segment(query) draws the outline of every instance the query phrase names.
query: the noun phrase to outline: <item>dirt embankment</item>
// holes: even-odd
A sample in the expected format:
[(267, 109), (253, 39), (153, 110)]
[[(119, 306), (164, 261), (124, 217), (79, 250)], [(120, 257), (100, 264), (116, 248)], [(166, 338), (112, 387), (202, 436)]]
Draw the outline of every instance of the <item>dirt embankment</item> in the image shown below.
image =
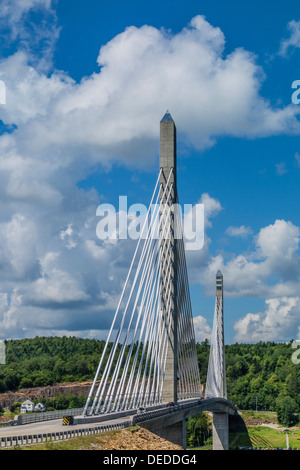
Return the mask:
[(96, 442), (93, 442), (90, 446), (77, 449), (80, 450), (154, 450), (183, 450), (183, 448), (161, 438), (147, 430), (142, 428), (133, 428), (124, 430), (121, 432), (113, 433), (109, 433), (105, 436), (99, 436)]
[(274, 425), (277, 423), (277, 419), (275, 418), (249, 418), (245, 419), (245, 424), (248, 426), (255, 426), (270, 425)]

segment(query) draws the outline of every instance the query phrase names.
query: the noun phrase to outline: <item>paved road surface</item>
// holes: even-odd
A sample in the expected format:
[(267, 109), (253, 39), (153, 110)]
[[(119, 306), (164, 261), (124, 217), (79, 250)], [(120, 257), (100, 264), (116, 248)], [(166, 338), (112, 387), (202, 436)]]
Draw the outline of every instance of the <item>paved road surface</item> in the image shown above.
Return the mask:
[[(21, 425), (6, 427), (0, 427), (0, 437), (9, 437), (36, 434), (40, 434), (53, 433), (61, 431), (65, 431), (69, 428), (74, 429), (83, 429), (87, 427), (90, 428), (96, 427), (102, 424), (104, 425), (109, 424), (118, 424), (128, 420), (133, 416), (126, 416), (128, 417), (117, 418), (106, 421), (93, 422), (91, 423), (66, 426), (62, 425), (62, 418), (58, 419)], [(166, 405), (155, 405), (157, 406), (147, 407), (148, 411), (152, 410), (161, 409)], [(196, 401), (194, 400), (185, 400), (186, 403)]]
[(39, 434), (56, 432), (69, 430), (67, 428), (74, 429), (83, 429), (87, 427), (97, 427), (98, 425), (115, 424), (123, 422), (128, 420), (128, 417), (102, 422), (96, 423), (81, 424), (69, 426), (62, 426), (62, 419), (34, 423), (23, 425), (14, 426), (6, 427), (0, 427), (0, 437), (8, 437), (24, 435)]

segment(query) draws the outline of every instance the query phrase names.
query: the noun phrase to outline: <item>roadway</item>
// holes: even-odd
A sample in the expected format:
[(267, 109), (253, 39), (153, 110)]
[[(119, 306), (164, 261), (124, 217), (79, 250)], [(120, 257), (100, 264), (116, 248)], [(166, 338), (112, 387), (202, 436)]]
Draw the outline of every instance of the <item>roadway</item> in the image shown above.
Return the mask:
[[(77, 429), (93, 428), (102, 425), (117, 424), (128, 421), (132, 417), (132, 413), (131, 415), (119, 417), (109, 420), (101, 420), (101, 416), (96, 420), (92, 422), (83, 423), (66, 426), (62, 424), (62, 418), (57, 419), (13, 426), (5, 427), (0, 427), (0, 438), (5, 437), (9, 437), (29, 435), (53, 433), (62, 431), (66, 431), (69, 426), (72, 430)], [(157, 409), (162, 408), (162, 404), (157, 406), (152, 406), (146, 409), (149, 411)]]
[[(205, 400), (203, 399), (184, 400), (180, 402), (181, 406), (175, 407), (170, 411), (170, 415), (165, 415), (163, 412), (166, 407), (165, 405), (147, 407), (147, 412), (143, 413), (143, 417), (156, 420), (161, 426), (169, 421), (176, 421), (182, 419), (183, 414), (186, 417), (205, 411), (227, 411), (233, 414), (236, 410), (235, 405), (224, 399), (213, 398)], [(132, 418), (132, 415), (117, 417), (117, 416), (110, 420), (101, 421), (101, 415), (96, 421), (84, 423), (84, 422), (65, 427), (62, 423), (62, 418), (52, 420), (14, 426), (4, 427), (0, 427), (0, 437), (10, 437), (35, 434), (42, 434), (53, 433), (67, 430), (67, 428), (78, 429), (92, 428), (101, 425), (118, 424), (127, 421)]]
[(121, 423), (125, 421), (128, 421), (129, 417), (123, 417), (121, 418), (115, 419), (103, 422), (93, 423), (81, 424), (69, 426), (63, 426), (61, 418), (54, 420), (20, 425), (16, 426), (0, 427), (0, 437), (9, 437), (26, 435), (54, 433), (56, 432), (65, 431), (69, 428), (73, 429), (71, 430), (78, 429), (91, 428), (96, 427), (102, 424), (104, 425), (115, 424)]

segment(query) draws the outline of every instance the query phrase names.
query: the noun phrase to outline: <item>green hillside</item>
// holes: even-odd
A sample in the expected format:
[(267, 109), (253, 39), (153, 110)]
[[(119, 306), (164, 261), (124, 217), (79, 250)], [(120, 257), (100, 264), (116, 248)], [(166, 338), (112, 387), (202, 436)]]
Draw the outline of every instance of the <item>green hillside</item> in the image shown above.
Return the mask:
[[(6, 341), (6, 365), (0, 365), (0, 392), (22, 388), (44, 386), (56, 383), (92, 380), (102, 351), (104, 347), (104, 341), (71, 337), (39, 337), (28, 339)], [(234, 402), (240, 409), (255, 409), (276, 410), (276, 399), (290, 398), (296, 407), (300, 407), (300, 365), (293, 364), (291, 344), (266, 342), (254, 344), (235, 344), (226, 346), (226, 358), (228, 398)], [(197, 351), (202, 383), (205, 384), (206, 375), (209, 353), (209, 343), (205, 341), (197, 346)]]

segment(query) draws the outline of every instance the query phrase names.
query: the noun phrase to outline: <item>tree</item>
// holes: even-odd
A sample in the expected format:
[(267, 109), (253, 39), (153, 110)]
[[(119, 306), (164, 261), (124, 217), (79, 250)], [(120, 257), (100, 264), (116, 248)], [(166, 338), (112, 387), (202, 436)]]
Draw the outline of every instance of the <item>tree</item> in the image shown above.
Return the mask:
[(294, 425), (298, 422), (299, 418), (297, 414), (299, 410), (299, 408), (295, 400), (288, 396), (284, 396), (277, 399), (276, 403), (276, 407), (277, 417), (278, 423), (284, 425), (285, 427), (289, 427)]
[(287, 392), (289, 396), (294, 399), (297, 399), (300, 393), (300, 375), (294, 371), (290, 374), (289, 375), (286, 379), (287, 388)]
[(188, 419), (186, 431), (187, 435), (187, 443), (188, 447), (196, 447), (203, 446), (205, 442), (211, 433), (207, 416), (203, 413), (199, 414), (201, 415), (194, 416)]
[(29, 377), (23, 377), (20, 382), (19, 388), (21, 389), (24, 388), (29, 388), (33, 386), (33, 382), (31, 378)]

